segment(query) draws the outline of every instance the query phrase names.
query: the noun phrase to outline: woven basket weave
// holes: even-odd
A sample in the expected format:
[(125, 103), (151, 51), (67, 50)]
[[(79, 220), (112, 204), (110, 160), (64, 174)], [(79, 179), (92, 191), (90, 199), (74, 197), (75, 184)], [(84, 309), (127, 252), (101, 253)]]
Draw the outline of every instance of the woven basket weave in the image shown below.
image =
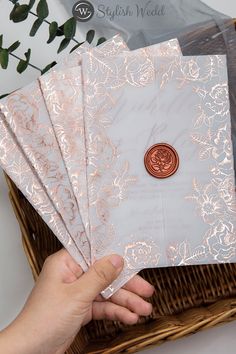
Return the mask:
[[(226, 322), (236, 319), (236, 264), (219, 264), (213, 265), (178, 267), (145, 270), (140, 274), (155, 286), (156, 292), (151, 300), (154, 308), (152, 316), (143, 318), (141, 323), (135, 326), (127, 327), (117, 322), (104, 321), (92, 322), (82, 329), (67, 354), (98, 353), (108, 354), (125, 352), (132, 353), (151, 345), (156, 345), (168, 340), (173, 340), (198, 331)], [(37, 279), (46, 257), (60, 249), (61, 245), (54, 235), (10, 179), (6, 176), (9, 189), (9, 196), (21, 229), (24, 249), (32, 270), (35, 279)], [(208, 23), (203, 25), (197, 30), (179, 39), (185, 54), (225, 54), (225, 43), (222, 35), (214, 36), (214, 42), (211, 36), (219, 32), (219, 28), (212, 23)], [(224, 25), (232, 31), (232, 36), (236, 36), (232, 20)], [(232, 115), (236, 117), (236, 109), (233, 104), (231, 108)], [(233, 84), (234, 77), (232, 73), (230, 85)], [(232, 67), (233, 72), (236, 77), (236, 68)]]

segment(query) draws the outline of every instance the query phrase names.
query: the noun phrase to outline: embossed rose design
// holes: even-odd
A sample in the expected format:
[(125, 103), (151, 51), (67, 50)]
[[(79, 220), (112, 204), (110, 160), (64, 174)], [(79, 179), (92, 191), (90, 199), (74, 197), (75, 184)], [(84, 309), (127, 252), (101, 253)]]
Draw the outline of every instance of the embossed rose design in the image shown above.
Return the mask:
[(212, 155), (219, 163), (224, 165), (224, 168), (227, 168), (226, 164), (232, 164), (232, 146), (230, 132), (229, 134), (230, 129), (225, 125), (225, 126), (219, 129), (214, 140), (213, 139), (214, 145), (214, 146), (212, 150)]
[(209, 251), (212, 256), (219, 262), (225, 262), (230, 261), (231, 257), (235, 257), (236, 251), (236, 237), (235, 230), (233, 224), (227, 221), (219, 221), (216, 226), (212, 228), (206, 238), (206, 241), (209, 247)]
[(124, 257), (126, 261), (128, 268), (130, 269), (145, 268), (147, 265), (152, 264), (153, 266), (157, 266), (159, 262), (160, 255), (156, 245), (152, 242), (139, 241), (132, 244), (127, 245), (125, 249), (125, 255)]
[(227, 84), (216, 84), (207, 95), (205, 102), (205, 113), (208, 118), (212, 118), (216, 116), (217, 115), (219, 116), (218, 119), (223, 120), (225, 116), (229, 113), (228, 94), (228, 88)]
[(199, 58), (192, 59), (194, 58), (188, 59), (184, 56), (181, 60), (181, 71), (183, 75), (183, 81), (187, 81), (208, 82), (214, 75), (215, 77), (215, 67), (219, 65), (217, 57), (212, 58), (214, 57), (205, 56), (204, 59), (204, 66), (202, 60), (200, 60), (200, 64), (199, 66), (198, 59)]
[(234, 178), (232, 177), (227, 177), (229, 178), (220, 179), (216, 179), (215, 182), (218, 192), (220, 196), (226, 205), (227, 209), (228, 207), (229, 212), (236, 212), (236, 206), (235, 189), (235, 185)]
[(218, 191), (217, 192), (217, 187), (212, 184), (209, 184), (202, 187), (198, 185), (196, 181), (194, 181), (194, 189), (195, 193), (191, 196), (187, 196), (186, 198), (195, 200), (197, 204), (197, 209), (204, 222), (210, 225), (213, 225), (222, 215), (224, 211), (224, 203), (220, 197)]
[(172, 163), (172, 156), (170, 152), (165, 149), (163, 149), (159, 148), (152, 156), (151, 158), (152, 166), (155, 170), (157, 170), (161, 172), (169, 168)]
[(213, 224), (216, 220), (221, 214), (222, 206), (222, 204), (220, 200), (217, 196), (204, 194), (202, 197), (201, 203), (199, 209), (204, 221), (205, 222), (209, 224)]
[(135, 58), (130, 62), (128, 64), (126, 68), (126, 74), (127, 80), (131, 85), (138, 86), (146, 86), (152, 82), (154, 82), (153, 81), (155, 77), (155, 72), (153, 64), (151, 60), (145, 57), (142, 60), (139, 56), (139, 58)]
[(213, 87), (210, 93), (210, 95), (216, 104), (220, 106), (221, 105), (225, 105), (223, 104), (227, 103), (228, 97), (228, 89), (227, 84), (217, 84), (217, 85)]
[(8, 108), (11, 112), (11, 115), (15, 128), (18, 132), (19, 133), (21, 129), (23, 134), (31, 134), (31, 132), (35, 130), (36, 123), (38, 114), (38, 108), (30, 101), (29, 101), (27, 97), (21, 94), (15, 93), (17, 94), (12, 94), (9, 98), (7, 102)]
[(194, 81), (199, 79), (200, 75), (200, 68), (198, 64), (195, 60), (191, 59), (191, 60), (185, 62), (185, 63), (182, 68), (182, 71), (186, 79), (189, 80)]

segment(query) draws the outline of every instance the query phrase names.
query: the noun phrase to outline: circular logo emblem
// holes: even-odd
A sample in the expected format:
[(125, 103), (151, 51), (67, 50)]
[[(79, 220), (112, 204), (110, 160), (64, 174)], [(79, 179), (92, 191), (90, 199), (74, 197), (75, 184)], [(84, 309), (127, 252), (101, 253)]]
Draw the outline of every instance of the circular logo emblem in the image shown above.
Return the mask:
[(176, 151), (173, 147), (168, 144), (164, 143), (159, 143), (161, 144), (156, 144), (149, 148), (144, 157), (144, 162), (147, 172), (151, 175), (156, 178), (166, 178), (171, 176), (178, 170), (179, 164), (179, 157)]
[(88, 21), (93, 17), (94, 13), (94, 8), (92, 4), (88, 1), (84, 0), (83, 2), (82, 0), (75, 3), (72, 10), (73, 15), (78, 21), (82, 22), (86, 22)]

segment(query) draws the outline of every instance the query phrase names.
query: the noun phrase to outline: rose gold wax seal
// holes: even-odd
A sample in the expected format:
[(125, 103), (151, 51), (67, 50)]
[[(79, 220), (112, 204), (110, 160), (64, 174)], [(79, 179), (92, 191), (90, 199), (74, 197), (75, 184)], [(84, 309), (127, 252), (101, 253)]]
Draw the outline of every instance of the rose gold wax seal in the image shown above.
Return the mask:
[(179, 164), (179, 158), (178, 154), (174, 148), (170, 145), (165, 143), (156, 144), (149, 148), (145, 155), (144, 162), (147, 172), (151, 175), (156, 178), (166, 178), (171, 176), (178, 170)]

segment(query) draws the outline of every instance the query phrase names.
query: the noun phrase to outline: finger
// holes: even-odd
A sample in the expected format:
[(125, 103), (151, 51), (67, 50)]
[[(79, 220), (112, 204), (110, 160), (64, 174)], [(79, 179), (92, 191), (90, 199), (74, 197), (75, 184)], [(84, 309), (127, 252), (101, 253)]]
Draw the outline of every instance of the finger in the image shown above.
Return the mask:
[[(154, 286), (152, 285), (141, 277), (142, 276), (136, 275), (121, 288), (129, 291), (129, 292), (137, 294), (139, 296), (146, 298), (148, 298), (152, 296), (155, 290)], [(100, 294), (96, 299), (96, 301), (104, 301), (104, 299)]]
[(137, 294), (139, 296), (148, 298), (152, 296), (155, 290), (155, 288), (148, 282), (138, 275), (136, 275), (129, 281), (126, 284), (123, 288), (124, 289)]
[(78, 295), (80, 300), (86, 302), (91, 302), (100, 294), (102, 290), (106, 289), (119, 275), (123, 268), (124, 262), (123, 258), (117, 255), (111, 255), (113, 256), (108, 256), (101, 259), (93, 264), (86, 273), (83, 274), (80, 279), (73, 283), (74, 289)]
[[(83, 273), (83, 271), (79, 264), (77, 264), (75, 260), (70, 255), (67, 250), (63, 249), (60, 250), (47, 258), (44, 264), (44, 269), (46, 269), (48, 275), (53, 277), (55, 279), (59, 279), (66, 282), (72, 282), (79, 278)], [(70, 277), (68, 277), (68, 270), (71, 272)]]
[(125, 324), (130, 325), (136, 324), (138, 321), (139, 317), (137, 314), (133, 313), (127, 309), (117, 305), (110, 302), (94, 302), (93, 305), (93, 319), (96, 320), (100, 320), (104, 319), (114, 321), (119, 321)]
[(152, 310), (152, 305), (137, 295), (126, 290), (122, 289), (121, 289), (115, 293), (110, 299), (113, 303), (128, 309), (137, 314), (140, 316), (148, 316), (151, 314)]

